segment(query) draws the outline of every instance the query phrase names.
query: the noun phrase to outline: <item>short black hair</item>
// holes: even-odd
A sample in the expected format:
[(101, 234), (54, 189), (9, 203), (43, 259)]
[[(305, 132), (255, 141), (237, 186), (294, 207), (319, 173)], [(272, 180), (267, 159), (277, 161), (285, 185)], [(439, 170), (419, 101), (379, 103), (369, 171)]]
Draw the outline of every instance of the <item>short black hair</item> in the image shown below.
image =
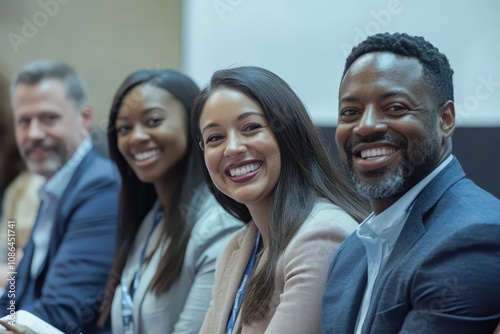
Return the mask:
[(451, 68), (447, 57), (436, 47), (420, 36), (411, 36), (405, 33), (380, 33), (371, 36), (353, 48), (346, 60), (342, 78), (354, 62), (360, 57), (366, 54), (374, 52), (390, 52), (399, 55), (415, 58), (422, 64), (424, 73), (424, 78), (429, 85), (436, 101), (436, 106), (439, 107), (449, 100), (454, 101), (454, 93), (452, 76), (454, 72)]

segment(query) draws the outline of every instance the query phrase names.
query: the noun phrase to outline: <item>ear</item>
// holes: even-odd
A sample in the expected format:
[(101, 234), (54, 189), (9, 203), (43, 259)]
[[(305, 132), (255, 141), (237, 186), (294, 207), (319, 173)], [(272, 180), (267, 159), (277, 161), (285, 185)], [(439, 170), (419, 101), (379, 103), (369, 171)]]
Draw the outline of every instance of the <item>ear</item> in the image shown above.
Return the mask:
[(204, 152), (204, 146), (202, 141), (199, 141), (198, 143), (201, 150)]
[(438, 114), (439, 120), (438, 118), (439, 124), (439, 130), (443, 138), (443, 140), (447, 139), (452, 136), (455, 128), (455, 107), (453, 101), (448, 101), (438, 110), (439, 116)]
[(87, 135), (91, 129), (93, 125), (93, 110), (91, 106), (89, 105), (83, 105), (81, 108), (80, 112), (82, 119), (82, 125)]

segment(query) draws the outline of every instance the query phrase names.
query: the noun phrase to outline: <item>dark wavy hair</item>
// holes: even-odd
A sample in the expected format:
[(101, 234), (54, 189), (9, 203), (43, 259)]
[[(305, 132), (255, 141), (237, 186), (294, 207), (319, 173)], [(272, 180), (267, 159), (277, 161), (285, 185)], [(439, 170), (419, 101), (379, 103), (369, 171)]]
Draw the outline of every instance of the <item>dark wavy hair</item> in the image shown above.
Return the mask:
[(430, 88), (430, 92), (434, 95), (436, 107), (442, 106), (445, 102), (454, 100), (453, 75), (454, 71), (451, 68), (447, 57), (443, 54), (433, 45), (420, 36), (411, 36), (405, 33), (381, 33), (370, 36), (365, 40), (353, 48), (349, 56), (347, 57), (343, 73), (343, 77), (354, 62), (360, 57), (368, 53), (377, 52), (390, 52), (399, 55), (415, 58), (423, 65), (423, 76)]
[[(205, 104), (211, 95), (219, 89), (230, 88), (240, 91), (257, 103), (262, 109), (279, 144), (281, 156), (281, 167), (280, 176), (273, 194), (273, 198), (269, 211), (269, 260), (266, 266), (252, 275), (242, 307), (242, 319), (245, 324), (261, 319), (267, 314), (274, 286), (274, 278), (278, 258), (311, 212), (317, 199), (323, 198), (338, 206), (360, 223), (367, 215), (366, 204), (354, 190), (348, 179), (333, 162), (319, 134), (318, 130), (313, 124), (304, 105), (288, 84), (275, 74), (265, 69), (257, 67), (239, 67), (215, 72), (206, 88), (202, 90), (193, 107), (191, 126), (195, 140), (202, 141), (202, 137), (199, 123)], [(216, 188), (205, 166), (204, 175), (211, 191), (220, 204), (230, 213), (244, 222), (249, 222), (252, 218), (246, 206), (225, 195)]]
[[(107, 293), (103, 302), (101, 317), (99, 323), (103, 325), (109, 314), (115, 290), (119, 282), (128, 256), (141, 223), (157, 199), (157, 195), (152, 184), (143, 183), (139, 180), (118, 149), (117, 132), (115, 124), (123, 99), (136, 87), (142, 85), (149, 85), (166, 90), (182, 103), (186, 114), (188, 133), (190, 133), (189, 119), (194, 100), (200, 91), (197, 85), (188, 77), (174, 70), (168, 69), (143, 69), (130, 74), (121, 85), (115, 95), (109, 116), (108, 133), (108, 141), (110, 157), (117, 165), (121, 175), (122, 185), (119, 202), (117, 253), (106, 287)], [(156, 273), (149, 288), (157, 294), (167, 291), (179, 276), (183, 265), (185, 252), (193, 223), (183, 211), (191, 201), (198, 187), (203, 181), (201, 169), (202, 165), (196, 144), (189, 135), (187, 152), (181, 161), (174, 168), (174, 172), (178, 173), (178, 181), (170, 207), (170, 216), (164, 219), (162, 239), (168, 236), (173, 236), (159, 265)]]

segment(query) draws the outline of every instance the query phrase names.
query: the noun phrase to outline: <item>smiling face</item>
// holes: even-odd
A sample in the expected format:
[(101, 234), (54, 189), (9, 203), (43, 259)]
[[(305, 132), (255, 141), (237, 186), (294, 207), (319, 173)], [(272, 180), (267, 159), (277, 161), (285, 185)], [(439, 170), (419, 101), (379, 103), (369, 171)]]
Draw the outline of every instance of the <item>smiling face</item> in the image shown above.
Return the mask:
[(280, 175), (281, 165), (280, 151), (278, 143), (261, 108), (256, 102), (237, 90), (229, 88), (220, 88), (211, 95), (206, 102), (201, 115), (199, 125), (202, 135), (201, 145), (204, 151), (205, 162), (211, 178), (217, 188), (223, 193), (238, 202), (247, 205), (252, 212), (252, 207), (259, 211), (267, 209)]
[(417, 59), (400, 56), (391, 53), (383, 52), (366, 54), (357, 59), (349, 69), (341, 84), (339, 95), (339, 120), (336, 132), (336, 137), (339, 153), (344, 163), (348, 165), (349, 171), (359, 193), (371, 201), (376, 213), (383, 211), (427, 175), (441, 162), (446, 158), (448, 152), (443, 141), (452, 134), (443, 130), (442, 116), (448, 117), (453, 106), (448, 104), (438, 109), (423, 77), (423, 68)]
[(187, 122), (183, 105), (167, 91), (157, 87), (145, 84), (135, 87), (124, 98), (119, 110), (115, 125), (117, 132), (118, 149), (140, 180), (146, 183), (162, 184), (170, 179), (170, 172), (183, 158), (187, 150)]
[(36, 84), (20, 84), (15, 87), (12, 98), (12, 102), (15, 126), (16, 141), (20, 152), (29, 169), (33, 172), (48, 178), (52, 177), (70, 158), (87, 135), (92, 123), (92, 117), (91, 110), (86, 106), (76, 109), (74, 103), (68, 99), (65, 85), (60, 79), (45, 79)]

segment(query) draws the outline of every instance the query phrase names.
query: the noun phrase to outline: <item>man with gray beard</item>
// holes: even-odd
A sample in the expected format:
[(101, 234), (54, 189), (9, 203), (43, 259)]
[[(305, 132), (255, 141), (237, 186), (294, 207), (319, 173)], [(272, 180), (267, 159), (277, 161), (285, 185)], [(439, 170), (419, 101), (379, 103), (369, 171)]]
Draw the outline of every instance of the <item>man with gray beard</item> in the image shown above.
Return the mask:
[(373, 212), (342, 245), (332, 263), (323, 300), (322, 317), (322, 333), (492, 333), (500, 319), (500, 265), (500, 201), (468, 180), (458, 161), (452, 154), (452, 136), (455, 126), (455, 113), (452, 78), (453, 72), (445, 55), (423, 38), (397, 33), (373, 35), (354, 48), (347, 59), (339, 92), (339, 120), (336, 132), (336, 141), (341, 159), (347, 167), (358, 192), (370, 201)]
[[(0, 298), (0, 316), (7, 315), (14, 321), (18, 310), (28, 311), (66, 333), (99, 333), (96, 327), (97, 317), (105, 291), (105, 283), (114, 260), (118, 204), (119, 178), (115, 165), (99, 155), (90, 138), (89, 131), (92, 127), (93, 113), (89, 104), (83, 79), (68, 65), (54, 60), (40, 60), (25, 65), (16, 76), (11, 87), (12, 108), (17, 146), (28, 168), (34, 173), (41, 175), (47, 180), (39, 192), (41, 202), (31, 236), (23, 250), (23, 257), (10, 279), (11, 283)], [(101, 333), (111, 329), (109, 325)]]

